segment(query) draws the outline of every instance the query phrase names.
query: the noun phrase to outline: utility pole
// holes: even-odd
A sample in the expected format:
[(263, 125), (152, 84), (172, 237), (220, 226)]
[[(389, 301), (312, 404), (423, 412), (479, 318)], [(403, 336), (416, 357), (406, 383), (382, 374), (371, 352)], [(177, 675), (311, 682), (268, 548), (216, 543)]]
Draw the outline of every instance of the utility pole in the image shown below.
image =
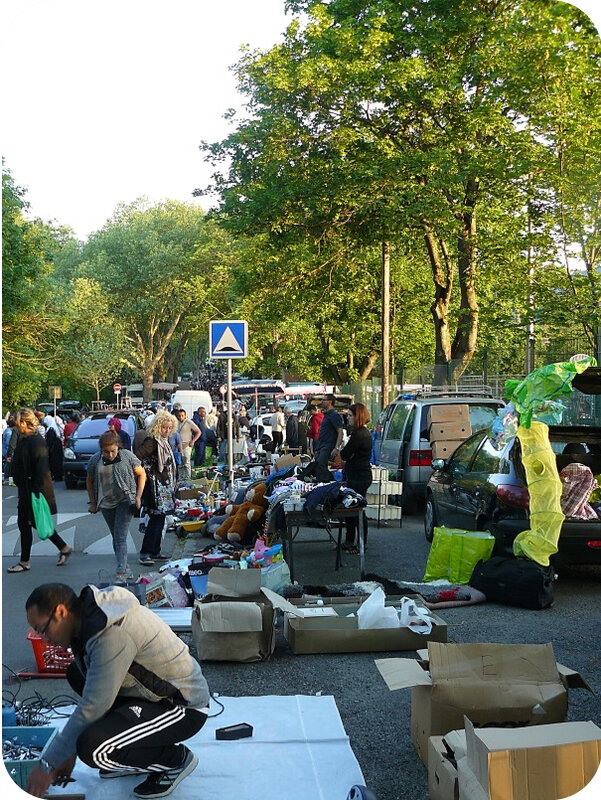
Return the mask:
[(382, 409), (386, 408), (389, 402), (390, 364), (390, 245), (389, 241), (382, 241), (382, 315), (381, 323), (382, 333), (382, 348), (381, 359), (382, 363), (381, 376), (381, 405)]

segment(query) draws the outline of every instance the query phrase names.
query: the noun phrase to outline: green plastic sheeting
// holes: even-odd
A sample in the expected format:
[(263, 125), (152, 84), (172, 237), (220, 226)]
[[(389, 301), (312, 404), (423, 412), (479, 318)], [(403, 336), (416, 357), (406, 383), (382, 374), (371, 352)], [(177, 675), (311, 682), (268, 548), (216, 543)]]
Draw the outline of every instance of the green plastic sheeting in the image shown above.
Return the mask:
[(564, 517), (561, 507), (562, 484), (560, 480), (556, 464), (556, 457), (550, 445), (548, 426), (541, 422), (532, 421), (529, 427), (519, 426), (517, 434), (521, 444), (522, 456), (530, 498), (529, 522), (531, 528), (518, 534), (513, 543), (513, 551), (516, 556), (524, 556), (544, 566), (549, 566), (549, 557), (557, 552), (559, 538)]
[(505, 386), (504, 395), (506, 399), (512, 401), (520, 416), (520, 423), (523, 428), (528, 429), (532, 421), (537, 419), (537, 410), (541, 409), (548, 410), (550, 401), (570, 394), (572, 390), (571, 382), (575, 375), (581, 373), (590, 366), (596, 366), (596, 360), (592, 357), (587, 357), (577, 361), (557, 363), (546, 365), (533, 371), (521, 382), (508, 381)]
[(439, 579), (444, 579), (454, 584), (467, 584), (471, 577), (475, 566), (479, 560), (487, 561), (490, 557), (495, 543), (495, 538), (487, 531), (469, 531), (461, 529), (452, 529), (441, 526), (434, 528), (434, 534), (425, 573), (423, 580), (427, 582)]

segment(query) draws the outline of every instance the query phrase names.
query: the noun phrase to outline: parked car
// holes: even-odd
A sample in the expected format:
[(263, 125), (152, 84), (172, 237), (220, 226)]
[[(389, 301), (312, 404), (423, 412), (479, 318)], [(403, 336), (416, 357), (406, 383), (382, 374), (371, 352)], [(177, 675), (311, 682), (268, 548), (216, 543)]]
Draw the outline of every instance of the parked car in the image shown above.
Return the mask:
[(57, 407), (57, 414), (66, 422), (70, 421), (73, 417), (74, 412), (79, 412), (82, 408), (82, 402), (75, 400), (63, 400), (65, 401), (60, 401)]
[(427, 483), (432, 473), (432, 452), (428, 428), (428, 412), (433, 405), (444, 405), (465, 404), (469, 406), (469, 415), (472, 431), (476, 432), (491, 426), (498, 409), (504, 405), (503, 401), (494, 398), (490, 390), (483, 389), (481, 393), (445, 392), (430, 391), (399, 395), (380, 415), (376, 427), (374, 446), (379, 465), (396, 473), (396, 480), (403, 481), (403, 508), (406, 513), (412, 513), (415, 509), (417, 502), (423, 500)]
[(284, 413), (288, 410), (292, 411), (293, 414), (298, 414), (306, 409), (306, 401), (301, 399), (302, 400), (295, 400), (287, 401), (283, 408)]
[[(426, 538), (431, 541), (434, 527), (440, 525), (470, 530), (489, 530), (496, 538), (495, 553), (500, 554), (511, 554), (513, 541), (517, 534), (529, 527), (528, 517), (529, 497), (519, 439), (513, 439), (500, 449), (496, 448), (490, 436), (490, 429), (473, 435), (460, 445), (448, 459), (432, 461), (433, 471), (426, 489), (424, 526)], [(595, 475), (601, 474), (601, 426), (595, 423), (595, 414), (578, 418), (575, 424), (562, 424), (574, 416), (569, 412), (576, 407), (584, 408), (580, 399), (585, 396), (578, 387), (594, 388), (601, 395), (601, 368), (590, 369), (573, 380), (573, 400), (560, 425), (549, 427), (549, 435), (559, 471), (569, 463), (578, 462), (590, 467)], [(568, 519), (563, 523), (556, 560), (574, 564), (601, 564), (601, 519), (585, 520)], [(566, 445), (575, 443), (585, 444), (587, 454), (563, 454)]]
[(142, 420), (137, 413), (130, 411), (114, 411), (110, 410), (94, 413), (82, 420), (67, 440), (63, 454), (63, 472), (66, 489), (72, 489), (77, 488), (78, 481), (85, 481), (89, 459), (99, 450), (98, 440), (101, 434), (108, 430), (108, 420), (113, 417), (118, 417), (121, 421), (123, 430), (128, 433), (132, 441), (137, 430), (144, 426)]

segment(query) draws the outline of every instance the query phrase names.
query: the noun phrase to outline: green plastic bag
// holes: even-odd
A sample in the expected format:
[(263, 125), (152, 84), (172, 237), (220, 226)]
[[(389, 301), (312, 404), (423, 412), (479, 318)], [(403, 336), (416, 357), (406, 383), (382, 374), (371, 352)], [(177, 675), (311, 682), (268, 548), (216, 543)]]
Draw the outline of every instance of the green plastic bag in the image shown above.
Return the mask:
[(449, 573), (451, 542), (454, 529), (442, 527), (434, 527), (433, 537), (423, 581), (428, 582), (440, 579), (448, 579)]
[(480, 560), (486, 561), (490, 558), (496, 540), (488, 531), (468, 531), (461, 529), (453, 529), (442, 526), (434, 528), (434, 534), (423, 581), (428, 582), (443, 579), (455, 584), (465, 584), (469, 582), (476, 563)]
[(455, 530), (451, 539), (451, 544), (449, 570), (449, 579), (451, 583), (463, 585), (469, 583), (474, 569), (479, 560), (486, 561), (491, 557), (495, 542), (495, 537), (487, 531), (480, 532)]
[(510, 381), (506, 382), (504, 394), (505, 398), (513, 403), (520, 416), (520, 423), (523, 428), (529, 428), (532, 421), (538, 419), (556, 424), (557, 417), (561, 418), (561, 406), (549, 402), (568, 395), (572, 392), (572, 381), (575, 375), (583, 372), (590, 366), (596, 366), (596, 360), (592, 357), (587, 357), (574, 362), (564, 362), (549, 364), (534, 370), (522, 382)]
[(50, 508), (46, 499), (40, 492), (37, 496), (32, 490), (31, 495), (31, 499), (34, 521), (36, 530), (40, 539), (45, 540), (53, 535), (55, 527)]

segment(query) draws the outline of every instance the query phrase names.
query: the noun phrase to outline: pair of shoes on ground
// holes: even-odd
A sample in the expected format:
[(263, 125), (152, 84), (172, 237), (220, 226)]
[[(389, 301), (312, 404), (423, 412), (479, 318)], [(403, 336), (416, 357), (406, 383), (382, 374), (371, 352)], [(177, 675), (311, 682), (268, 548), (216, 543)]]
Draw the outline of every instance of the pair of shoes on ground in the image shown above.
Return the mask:
[(134, 581), (135, 577), (132, 571), (128, 569), (126, 572), (116, 572), (116, 581), (121, 582)]
[(171, 557), (161, 553), (157, 555), (152, 555), (140, 553), (139, 559), (139, 563), (148, 566), (154, 565), (155, 561), (169, 561)]
[[(199, 763), (196, 755), (184, 745), (180, 745), (182, 752), (182, 762), (179, 767), (157, 773), (150, 773), (144, 781), (133, 789), (134, 795), (141, 798), (158, 798), (167, 796), (172, 793), (182, 780), (192, 773)], [(125, 768), (121, 770), (100, 770), (100, 777), (104, 779), (128, 776), (141, 773), (139, 770)]]

